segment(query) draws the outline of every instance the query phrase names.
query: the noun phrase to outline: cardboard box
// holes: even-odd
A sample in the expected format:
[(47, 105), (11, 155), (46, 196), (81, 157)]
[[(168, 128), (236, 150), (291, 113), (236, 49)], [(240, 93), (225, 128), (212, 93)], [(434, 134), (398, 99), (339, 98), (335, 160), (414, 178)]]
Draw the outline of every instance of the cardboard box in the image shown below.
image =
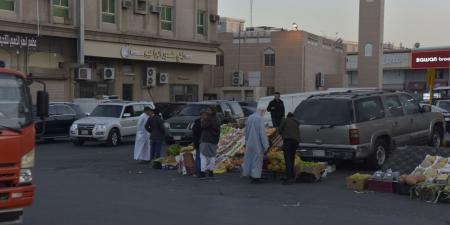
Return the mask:
[(371, 179), (369, 179), (368, 182), (368, 190), (379, 192), (392, 193), (396, 192), (395, 191), (395, 183), (393, 182), (387, 181), (383, 181)]
[(350, 177), (348, 177), (347, 180), (347, 188), (351, 190), (362, 191), (367, 189), (367, 179), (365, 180), (358, 179), (354, 179)]

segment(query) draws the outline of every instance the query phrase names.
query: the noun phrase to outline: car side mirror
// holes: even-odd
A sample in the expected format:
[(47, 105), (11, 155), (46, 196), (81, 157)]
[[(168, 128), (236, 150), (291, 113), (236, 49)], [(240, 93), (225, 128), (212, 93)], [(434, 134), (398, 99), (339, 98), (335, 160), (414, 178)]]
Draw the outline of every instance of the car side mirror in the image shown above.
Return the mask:
[(430, 112), (432, 111), (431, 106), (427, 105), (423, 105), (421, 108), (421, 112), (423, 113)]
[(41, 118), (44, 118), (49, 116), (49, 96), (47, 92), (43, 91), (38, 91), (37, 93), (37, 97), (36, 112), (37, 116)]
[(131, 116), (131, 114), (129, 113), (124, 113), (123, 116), (123, 118), (130, 118)]

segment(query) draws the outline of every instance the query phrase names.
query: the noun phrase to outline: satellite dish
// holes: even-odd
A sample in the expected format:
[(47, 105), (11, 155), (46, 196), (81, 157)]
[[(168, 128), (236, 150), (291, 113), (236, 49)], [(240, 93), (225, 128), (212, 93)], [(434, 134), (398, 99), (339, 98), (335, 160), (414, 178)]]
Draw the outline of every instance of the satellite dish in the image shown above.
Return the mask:
[(417, 43), (414, 44), (414, 47), (417, 48), (415, 49), (420, 48), (421, 44), (417, 42)]

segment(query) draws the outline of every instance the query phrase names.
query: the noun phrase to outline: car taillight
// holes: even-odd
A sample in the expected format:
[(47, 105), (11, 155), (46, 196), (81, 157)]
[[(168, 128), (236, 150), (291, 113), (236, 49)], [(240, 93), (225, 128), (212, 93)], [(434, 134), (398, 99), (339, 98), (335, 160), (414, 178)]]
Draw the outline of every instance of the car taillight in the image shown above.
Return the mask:
[(353, 145), (359, 145), (360, 142), (359, 137), (359, 130), (357, 129), (350, 129), (349, 132), (350, 144)]

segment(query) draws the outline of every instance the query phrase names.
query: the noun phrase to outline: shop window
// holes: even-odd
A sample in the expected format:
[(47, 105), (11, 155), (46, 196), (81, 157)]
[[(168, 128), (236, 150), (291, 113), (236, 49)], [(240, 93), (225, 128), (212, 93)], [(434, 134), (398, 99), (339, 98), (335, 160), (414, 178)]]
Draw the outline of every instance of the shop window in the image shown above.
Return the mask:
[(15, 11), (15, 0), (0, 0), (0, 10), (2, 10)]
[(170, 95), (170, 100), (173, 102), (195, 102), (199, 100), (198, 97), (198, 86), (196, 85), (173, 85), (171, 86)]
[(115, 23), (115, 0), (102, 0), (102, 21), (106, 23)]
[(161, 30), (170, 31), (174, 30), (173, 29), (173, 22), (172, 11), (172, 7), (167, 6), (163, 6), (161, 9), (160, 19), (161, 25)]
[(205, 25), (206, 12), (204, 11), (198, 11), (197, 16), (197, 33), (200, 34), (206, 34), (206, 23)]
[(272, 67), (275, 66), (275, 53), (273, 49), (270, 48), (264, 51), (264, 65), (268, 67)]
[(65, 19), (69, 18), (69, 0), (52, 0), (52, 4), (53, 16), (58, 17), (67, 18)]

